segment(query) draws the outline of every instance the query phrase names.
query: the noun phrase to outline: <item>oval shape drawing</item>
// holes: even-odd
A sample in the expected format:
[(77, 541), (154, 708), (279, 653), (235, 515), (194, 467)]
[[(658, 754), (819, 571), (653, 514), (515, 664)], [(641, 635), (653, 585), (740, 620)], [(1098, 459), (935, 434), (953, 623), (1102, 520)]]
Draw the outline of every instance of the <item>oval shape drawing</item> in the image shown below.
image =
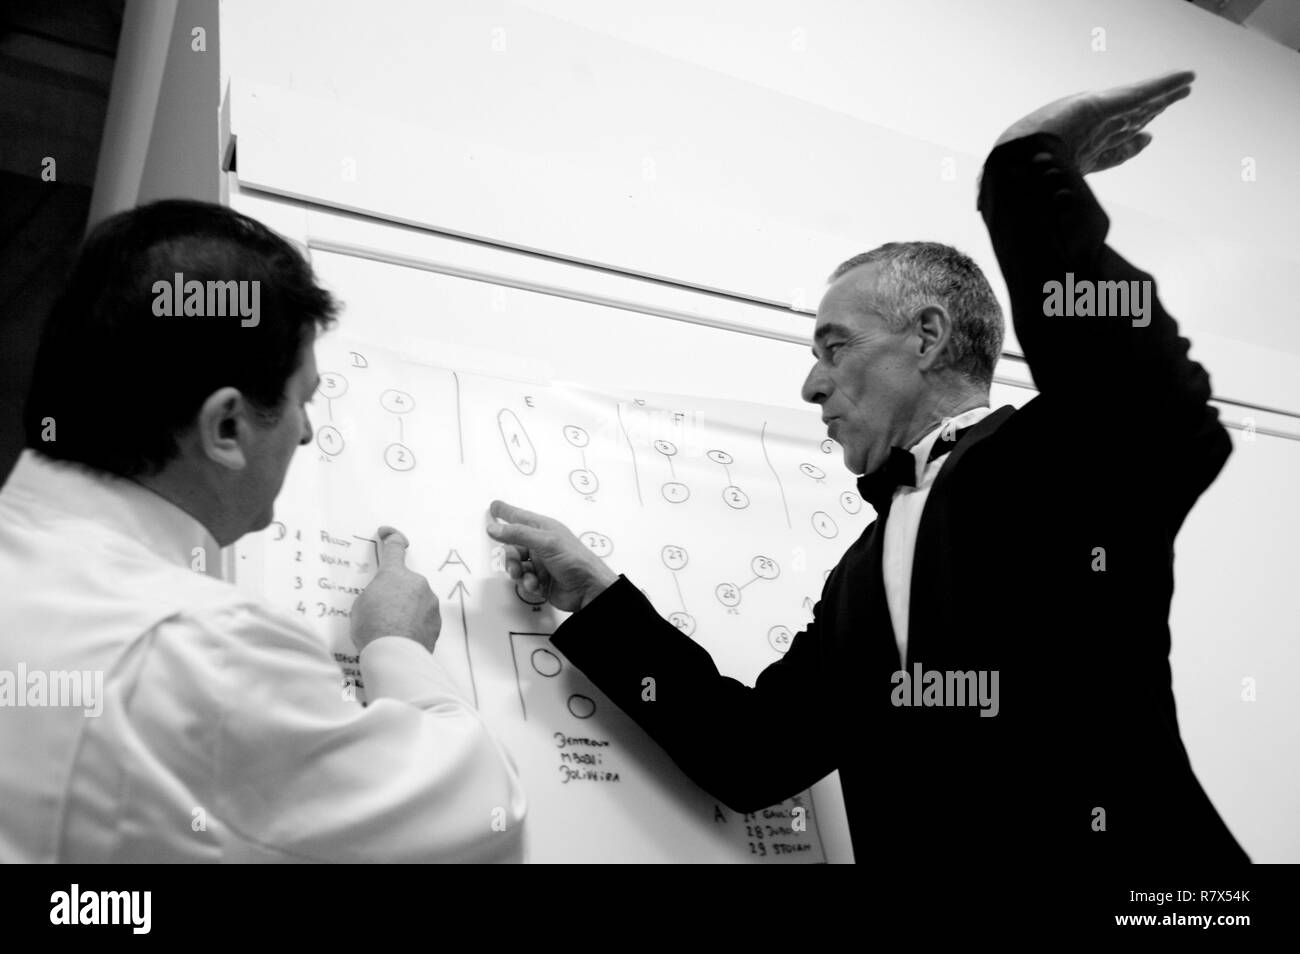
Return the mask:
[(507, 408), (498, 413), (498, 425), (508, 454), (516, 469), (526, 476), (530, 476), (536, 471), (536, 457), (535, 448), (515, 413)]
[(400, 443), (391, 443), (385, 450), (384, 455), (385, 463), (392, 469), (396, 471), (410, 471), (415, 465), (415, 457), (409, 448)]
[(686, 550), (680, 546), (670, 545), (662, 547), (661, 557), (665, 565), (670, 569), (675, 571), (683, 569), (687, 565), (689, 558)]
[(677, 454), (677, 448), (675, 444), (666, 440), (654, 440), (654, 448), (660, 453), (666, 456), (672, 456)]
[(754, 557), (751, 563), (751, 568), (755, 575), (762, 579), (772, 580), (779, 577), (780, 571), (779, 567), (773, 559), (760, 555)]
[(840, 496), (840, 503), (844, 510), (851, 515), (860, 512), (862, 508), (862, 500), (857, 494), (851, 491), (845, 491)]
[(741, 601), (741, 593), (740, 588), (730, 583), (723, 583), (716, 586), (715, 593), (718, 599), (724, 606), (731, 607), (737, 606)]
[(562, 670), (562, 664), (558, 656), (546, 648), (538, 648), (531, 654), (531, 662), (534, 670), (542, 676), (554, 677)]
[(838, 534), (838, 527), (830, 516), (822, 511), (816, 511), (812, 517), (812, 523), (813, 527), (818, 534), (828, 539), (835, 538)]
[(799, 465), (799, 469), (802, 473), (811, 478), (817, 480), (825, 479), (825, 472), (820, 468), (810, 463), (803, 463)]
[(338, 398), (345, 394), (348, 388), (347, 378), (336, 372), (326, 371), (321, 373), (318, 393), (328, 399)]
[(589, 436), (586, 430), (581, 427), (574, 425), (568, 425), (563, 428), (563, 433), (567, 441), (575, 447), (583, 448), (589, 445)]
[(690, 637), (695, 632), (696, 626), (696, 622), (691, 615), (683, 611), (676, 611), (669, 615), (668, 620), (684, 634)]
[(788, 627), (782, 625), (778, 625), (771, 628), (768, 633), (768, 642), (772, 649), (779, 653), (783, 654), (787, 652), (793, 640), (793, 636)]
[(384, 409), (397, 414), (407, 413), (414, 408), (413, 398), (406, 392), (394, 389), (387, 389), (380, 395), (380, 404)]
[(720, 450), (711, 450), (706, 453), (710, 460), (722, 465), (729, 465), (735, 461), (730, 454)]
[(570, 696), (567, 702), (567, 706), (571, 714), (580, 719), (586, 719), (591, 717), (596, 711), (596, 706), (594, 700), (584, 695), (574, 693)]
[(344, 440), (340, 432), (331, 425), (324, 425), (317, 430), (316, 437), (316, 442), (322, 451), (331, 456), (339, 454), (344, 449)]
[(598, 490), (599, 486), (597, 478), (590, 470), (578, 469), (571, 472), (569, 476), (570, 483), (574, 490), (581, 494), (593, 494)]
[(540, 595), (535, 598), (529, 596), (521, 589), (522, 583), (516, 583), (514, 588), (517, 597), (523, 602), (531, 606), (538, 606), (546, 603), (546, 597)]
[(822, 440), (820, 447), (822, 452), (826, 454), (830, 454), (833, 453), (833, 441), (829, 438)]
[(662, 487), (662, 493), (665, 499), (672, 503), (681, 503), (685, 501), (689, 498), (690, 494), (689, 488), (685, 485), (679, 482), (667, 482)]
[(722, 497), (729, 507), (739, 510), (747, 508), (750, 502), (746, 493), (738, 487), (734, 486), (725, 487), (722, 493)]
[(585, 531), (579, 537), (580, 541), (585, 545), (596, 555), (603, 558), (612, 554), (613, 548), (612, 540), (605, 535), (594, 531)]

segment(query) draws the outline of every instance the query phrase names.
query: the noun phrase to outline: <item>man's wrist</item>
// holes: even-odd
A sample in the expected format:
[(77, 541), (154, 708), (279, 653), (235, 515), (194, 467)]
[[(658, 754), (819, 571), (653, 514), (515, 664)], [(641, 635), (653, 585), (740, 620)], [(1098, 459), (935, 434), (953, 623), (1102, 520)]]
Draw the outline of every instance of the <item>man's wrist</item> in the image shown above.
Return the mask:
[(620, 577), (607, 569), (604, 573), (600, 574), (584, 592), (580, 601), (580, 609), (584, 609), (597, 597), (616, 582)]

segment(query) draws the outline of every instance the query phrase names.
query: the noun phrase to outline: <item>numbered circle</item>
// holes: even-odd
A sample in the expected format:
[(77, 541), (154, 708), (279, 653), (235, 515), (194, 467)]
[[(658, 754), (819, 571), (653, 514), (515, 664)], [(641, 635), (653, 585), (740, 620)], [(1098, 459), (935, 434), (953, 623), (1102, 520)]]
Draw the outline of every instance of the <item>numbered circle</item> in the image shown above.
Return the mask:
[(777, 625), (770, 629), (767, 636), (769, 644), (774, 651), (783, 654), (787, 652), (791, 645), (794, 637), (788, 627), (783, 625)]
[(838, 527), (831, 517), (823, 511), (816, 511), (812, 517), (812, 526), (818, 534), (828, 539), (835, 538), (838, 534)]
[(680, 546), (668, 545), (663, 547), (661, 553), (661, 557), (666, 566), (670, 569), (675, 571), (683, 569), (687, 565), (689, 558), (686, 550)]
[(755, 575), (760, 578), (770, 580), (776, 579), (780, 573), (779, 567), (775, 561), (768, 557), (762, 555), (754, 557), (751, 563), (751, 568)]
[(613, 544), (609, 537), (603, 534), (592, 531), (588, 531), (581, 534), (579, 540), (585, 545), (596, 555), (603, 558), (612, 554)]
[(272, 541), (277, 541), (281, 540), (287, 535), (287, 527), (281, 521), (273, 521), (272, 525), (273, 531)]
[(718, 585), (715, 590), (716, 597), (724, 606), (731, 607), (737, 606), (741, 601), (741, 593), (740, 588), (730, 583), (724, 583)]
[(814, 480), (821, 480), (825, 478), (826, 474), (822, 469), (810, 463), (803, 463), (799, 465), (799, 470), (805, 475)]
[(669, 622), (687, 636), (691, 636), (695, 632), (696, 626), (696, 621), (691, 615), (683, 611), (678, 611), (668, 615)]
[(720, 450), (711, 450), (706, 453), (709, 459), (721, 465), (730, 465), (735, 461), (730, 454)]
[(321, 374), (318, 392), (327, 399), (334, 399), (343, 396), (348, 388), (348, 383), (345, 377), (335, 372), (326, 371)]
[(338, 454), (344, 449), (344, 441), (340, 432), (331, 425), (324, 425), (317, 430), (316, 441), (321, 450), (332, 457)]
[(689, 488), (685, 485), (679, 482), (668, 482), (663, 485), (662, 489), (662, 493), (665, 499), (671, 503), (679, 504), (684, 502), (689, 498), (690, 494)]
[(596, 712), (596, 706), (594, 700), (584, 695), (578, 694), (571, 694), (568, 700), (567, 706), (571, 714), (577, 718), (582, 719), (590, 718)]
[(380, 397), (381, 406), (390, 412), (400, 414), (406, 413), (414, 408), (413, 398), (406, 392), (394, 389), (390, 389), (383, 392)]
[(402, 443), (392, 443), (385, 449), (384, 458), (387, 465), (395, 471), (410, 471), (415, 465), (415, 458), (412, 451)]
[(832, 454), (834, 450), (834, 442), (829, 438), (822, 440), (820, 445), (821, 451), (826, 454)]
[(746, 493), (738, 487), (734, 486), (725, 487), (722, 494), (723, 499), (731, 508), (739, 510), (747, 508), (750, 502)]
[(861, 499), (856, 493), (850, 491), (846, 491), (841, 494), (839, 499), (842, 507), (849, 514), (856, 514), (861, 511), (863, 503)]
[(558, 675), (562, 668), (562, 663), (558, 656), (546, 648), (538, 648), (532, 653), (531, 663), (535, 671), (541, 675), (551, 677)]
[(584, 448), (589, 445), (589, 436), (587, 431), (579, 426), (570, 425), (563, 428), (563, 432), (566, 440), (575, 447)]
[(580, 494), (593, 494), (598, 490), (599, 484), (597, 478), (590, 470), (579, 469), (571, 472), (569, 478), (572, 487)]
[(677, 448), (675, 444), (669, 441), (663, 440), (656, 440), (653, 445), (657, 451), (666, 456), (673, 456), (677, 454)]

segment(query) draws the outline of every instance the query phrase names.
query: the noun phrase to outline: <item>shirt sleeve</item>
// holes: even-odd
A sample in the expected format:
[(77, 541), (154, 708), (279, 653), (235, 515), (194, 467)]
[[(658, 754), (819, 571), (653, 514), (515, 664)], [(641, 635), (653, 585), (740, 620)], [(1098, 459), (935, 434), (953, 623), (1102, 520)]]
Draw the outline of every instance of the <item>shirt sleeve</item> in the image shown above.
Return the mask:
[(212, 792), (215, 813), (233, 834), (256, 848), (300, 860), (351, 862), (504, 862), (521, 860), (525, 801), (514, 762), (427, 650), (410, 640), (386, 636), (367, 646), (360, 657), (371, 703), (364, 708), (346, 694), (340, 671), (316, 635), (257, 605), (245, 604), (197, 616), (198, 646), (169, 648), (166, 632), (159, 635), (157, 651), (202, 652), (214, 660), (216, 673), (209, 701), (219, 723), (214, 736)]

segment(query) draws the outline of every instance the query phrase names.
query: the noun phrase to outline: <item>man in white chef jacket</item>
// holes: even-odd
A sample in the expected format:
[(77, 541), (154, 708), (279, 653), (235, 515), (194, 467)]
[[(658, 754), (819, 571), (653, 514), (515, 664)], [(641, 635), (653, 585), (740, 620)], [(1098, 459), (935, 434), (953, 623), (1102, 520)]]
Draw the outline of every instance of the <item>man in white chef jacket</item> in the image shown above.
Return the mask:
[(218, 205), (167, 200), (114, 216), (91, 233), (44, 330), (25, 416), (27, 444), (0, 497), (0, 862), (205, 861), (521, 861), (525, 802), (513, 762), (438, 664), (438, 602), (423, 577), (405, 568), (406, 537), (389, 527), (380, 528), (380, 569), (352, 609), (351, 623), (369, 704), (353, 701), (325, 644), (303, 626), (215, 577), (221, 548), (267, 525), (293, 451), (313, 437), (305, 406), (319, 384), (312, 346), (317, 332), (332, 323), (337, 305), (293, 247), (252, 219)]

